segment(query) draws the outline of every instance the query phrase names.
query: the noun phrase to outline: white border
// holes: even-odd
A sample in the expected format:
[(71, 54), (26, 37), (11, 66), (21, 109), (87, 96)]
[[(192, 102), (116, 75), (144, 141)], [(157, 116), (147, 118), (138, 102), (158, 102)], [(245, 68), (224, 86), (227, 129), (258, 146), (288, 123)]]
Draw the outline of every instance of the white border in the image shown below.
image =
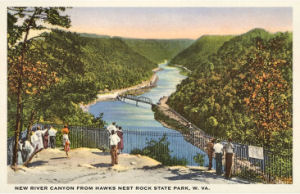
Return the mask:
[[(299, 96), (300, 90), (299, 85), (300, 81), (300, 77), (296, 76), (300, 73), (299, 67), (300, 53), (300, 1), (292, 0), (275, 0), (261, 1), (257, 0), (247, 1), (224, 1), (226, 0), (212, 1), (207, 0), (205, 1), (180, 1), (182, 0), (168, 1), (140, 1), (121, 1), (123, 0), (116, 1), (112, 0), (108, 1), (90, 0), (54, 0), (50, 1), (40, 0), (5, 0), (0, 3), (0, 25), (1, 23), (0, 34), (1, 49), (0, 56), (0, 89), (1, 93), (0, 108), (1, 111), (0, 120), (1, 125), (0, 132), (1, 141), (0, 146), (0, 151), (1, 155), (0, 160), (0, 192), (16, 192), (13, 184), (7, 184), (6, 147), (7, 131), (6, 133), (7, 104), (6, 67), (6, 46), (6, 33), (7, 29), (6, 24), (6, 6), (61, 6), (84, 7), (196, 7), (194, 6), (201, 7), (293, 7), (293, 42), (294, 46), (293, 81), (293, 108), (294, 148), (294, 158), (293, 162), (294, 166), (293, 185), (254, 184), (248, 185), (239, 184), (235, 185), (222, 185), (218, 184), (214, 185), (207, 185), (212, 188), (209, 192), (217, 193), (230, 192), (238, 193), (243, 192), (259, 193), (288, 192), (300, 192), (299, 166), (300, 162), (299, 158), (295, 153), (299, 153), (299, 140), (297, 141), (296, 137), (300, 137), (300, 133), (299, 129), (300, 123), (299, 115), (300, 107)], [(202, 193), (206, 193), (206, 191), (199, 191)], [(174, 191), (170, 191), (169, 193), (174, 193)], [(192, 194), (196, 192), (188, 192)]]

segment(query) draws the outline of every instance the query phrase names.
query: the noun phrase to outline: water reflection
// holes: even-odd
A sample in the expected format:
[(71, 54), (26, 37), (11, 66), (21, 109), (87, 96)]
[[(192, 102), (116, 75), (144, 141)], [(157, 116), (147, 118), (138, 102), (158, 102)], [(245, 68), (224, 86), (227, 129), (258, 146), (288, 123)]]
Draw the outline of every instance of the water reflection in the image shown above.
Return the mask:
[[(168, 136), (168, 140), (170, 144), (171, 155), (180, 158), (185, 158), (189, 161), (189, 165), (196, 165), (192, 157), (198, 153), (206, 154), (201, 150), (184, 140), (183, 136), (178, 132), (174, 130), (163, 127), (159, 122), (154, 119), (154, 115), (151, 109), (151, 106), (147, 104), (139, 103), (137, 107), (135, 102), (127, 99), (126, 102), (116, 101), (99, 102), (89, 107), (89, 112), (97, 116), (100, 113), (104, 113), (103, 119), (107, 122), (110, 123), (114, 121), (128, 131), (139, 131), (150, 132), (145, 134), (142, 133), (138, 134), (127, 133), (124, 137), (124, 152), (129, 154), (132, 149), (145, 147), (147, 140), (160, 138), (162, 135), (158, 136), (152, 136), (148, 134), (152, 132), (159, 132), (163, 134), (163, 132), (169, 132), (172, 134), (178, 134)], [(159, 79), (156, 87), (152, 89), (148, 92), (141, 95), (152, 99), (152, 102), (157, 103), (162, 96), (168, 96), (176, 90), (176, 85), (180, 83), (185, 77), (179, 73), (177, 68), (166, 66), (166, 64), (159, 65), (164, 70), (157, 72)], [(209, 163), (206, 155), (205, 164)]]

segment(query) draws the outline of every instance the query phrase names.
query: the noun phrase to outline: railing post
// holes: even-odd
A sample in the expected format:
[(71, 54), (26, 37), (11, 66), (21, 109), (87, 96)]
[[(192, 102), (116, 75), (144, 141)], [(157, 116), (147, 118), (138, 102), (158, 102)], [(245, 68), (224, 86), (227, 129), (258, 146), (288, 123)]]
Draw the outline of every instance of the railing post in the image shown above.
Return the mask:
[(80, 138), (80, 147), (84, 146), (83, 145), (83, 130), (81, 125), (80, 130), (80, 135), (81, 133)]

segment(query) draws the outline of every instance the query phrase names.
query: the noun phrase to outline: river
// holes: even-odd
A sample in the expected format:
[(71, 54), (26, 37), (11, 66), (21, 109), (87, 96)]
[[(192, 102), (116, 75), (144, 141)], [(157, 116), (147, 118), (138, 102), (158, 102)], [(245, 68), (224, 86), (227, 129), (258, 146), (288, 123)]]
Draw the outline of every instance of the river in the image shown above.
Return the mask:
[[(134, 101), (126, 100), (126, 102), (118, 101), (111, 101), (99, 102), (89, 107), (88, 111), (97, 117), (100, 113), (104, 113), (103, 119), (109, 124), (114, 121), (128, 133), (124, 133), (124, 148), (123, 152), (128, 153), (135, 148), (143, 148), (150, 139), (157, 139), (166, 132), (168, 140), (170, 143), (169, 147), (172, 152), (171, 155), (179, 158), (183, 158), (187, 159), (189, 165), (197, 165), (192, 158), (198, 153), (205, 155), (205, 165), (208, 165), (208, 158), (204, 152), (183, 139), (183, 136), (178, 132), (172, 129), (169, 129), (163, 126), (159, 122), (154, 119), (154, 114), (151, 109), (151, 106), (140, 102), (137, 107)], [(165, 64), (160, 64), (161, 71), (157, 72), (158, 79), (156, 87), (141, 95), (151, 98), (154, 103), (157, 103), (162, 96), (168, 96), (176, 90), (176, 85), (180, 83), (186, 76), (181, 75), (179, 69), (174, 67), (170, 67)]]

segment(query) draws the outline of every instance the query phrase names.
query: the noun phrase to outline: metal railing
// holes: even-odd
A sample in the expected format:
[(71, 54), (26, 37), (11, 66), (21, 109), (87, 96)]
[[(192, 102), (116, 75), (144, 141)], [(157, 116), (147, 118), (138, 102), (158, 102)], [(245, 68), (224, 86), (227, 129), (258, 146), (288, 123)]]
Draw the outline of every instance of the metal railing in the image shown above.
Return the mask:
[(15, 139), (14, 137), (11, 137), (7, 139), (7, 163), (8, 165), (12, 164), (13, 156), (13, 151)]
[(71, 148), (87, 147), (92, 148), (97, 148), (101, 149), (106, 150), (109, 148), (109, 133), (107, 130), (98, 128), (91, 128), (79, 126), (71, 126), (69, 127), (70, 131), (69, 138), (71, 142)]
[[(249, 145), (234, 144), (234, 153), (232, 171), (233, 176), (237, 176), (254, 182), (271, 183), (281, 183), (288, 184), (292, 183), (293, 179), (292, 149), (284, 150), (279, 153), (275, 153), (264, 149), (263, 154), (264, 155), (263, 159), (258, 159), (249, 157)], [(204, 155), (204, 166), (208, 166), (208, 159), (207, 154), (203, 151), (209, 138), (201, 135), (200, 132), (197, 136), (193, 133), (183, 135), (176, 131), (170, 130), (162, 131), (138, 130), (131, 129), (129, 130), (123, 130), (123, 134), (124, 148), (123, 153), (131, 153), (132, 150), (145, 148), (150, 140), (158, 141), (160, 139), (165, 135), (167, 139), (170, 155), (179, 159), (183, 159), (187, 161), (187, 165), (194, 166), (199, 165), (194, 161), (194, 157), (198, 154)], [(70, 132), (69, 136), (71, 143), (71, 148), (87, 147), (92, 148), (99, 148), (108, 151), (109, 145), (109, 134), (107, 130), (93, 127), (73, 126), (69, 126)], [(7, 143), (8, 153), (8, 164), (11, 163), (14, 138), (9, 138)], [(57, 146), (61, 146), (61, 136), (57, 135)], [(59, 131), (64, 126), (58, 125), (51, 125)], [(161, 150), (154, 150), (154, 152), (160, 153)], [(43, 129), (46, 125), (39, 124)], [(215, 168), (215, 163), (213, 160), (213, 168)]]
[[(92, 148), (99, 148), (103, 149), (109, 147), (109, 133), (104, 128), (100, 128), (96, 126), (75, 126), (69, 125), (71, 126), (68, 126), (70, 133), (69, 132), (69, 137), (71, 144), (70, 143), (71, 148), (87, 147)], [(57, 130), (56, 139), (56, 146), (60, 147), (63, 146), (62, 143), (62, 137), (61, 130), (64, 126), (62, 125), (51, 124), (51, 126)], [(42, 124), (40, 123), (36, 125), (38, 125), (43, 129), (48, 125), (46, 124)]]
[[(13, 156), (13, 152), (15, 141), (14, 135), (13, 137), (8, 138), (7, 141), (7, 163), (8, 165), (12, 164)], [(27, 131), (23, 131), (20, 133), (20, 137), (22, 138), (26, 137)]]
[[(69, 126), (70, 134), (69, 133), (69, 138), (71, 142), (71, 148), (87, 147), (92, 148), (97, 148), (101, 149), (106, 150), (109, 148), (109, 139), (108, 141), (109, 134), (107, 131), (102, 128), (98, 128), (95, 126)], [(51, 125), (53, 128), (57, 130), (56, 137), (56, 147), (63, 147), (62, 142), (62, 135), (61, 130), (63, 127), (63, 125), (38, 123), (33, 126), (31, 130), (35, 130), (37, 126), (40, 126), (43, 131), (47, 126)], [(7, 165), (8, 165), (12, 164), (13, 156), (13, 151), (15, 139), (14, 136), (7, 139)], [(27, 130), (21, 132), (20, 139), (25, 139), (27, 134)]]
[(251, 158), (248, 153), (248, 145), (234, 144), (235, 148), (234, 152), (233, 165), (232, 171), (233, 175), (248, 179), (255, 182), (270, 183), (277, 183), (292, 184), (293, 178), (292, 150), (290, 149), (282, 151), (282, 150), (278, 153), (272, 152), (264, 148), (263, 151), (263, 159)]
[[(130, 129), (132, 130), (124, 130), (123, 138), (124, 140), (124, 148), (123, 153), (131, 153), (132, 150), (137, 149), (141, 150), (148, 146), (148, 142), (152, 140), (157, 141), (161, 139), (165, 134), (167, 143), (168, 141), (168, 146), (170, 153), (171, 157), (175, 157), (178, 159), (182, 159), (186, 160), (187, 164), (193, 166), (199, 165), (194, 161), (194, 157), (198, 154), (203, 155), (204, 159), (204, 165), (208, 165), (208, 158), (206, 153), (202, 150), (196, 146), (187, 141), (184, 136), (180, 133), (176, 131), (164, 131), (136, 130)], [(160, 153), (164, 152), (164, 150), (154, 150), (153, 154)], [(162, 149), (166, 149), (163, 146)], [(160, 158), (157, 159), (160, 160)], [(163, 157), (165, 156), (160, 156)]]

